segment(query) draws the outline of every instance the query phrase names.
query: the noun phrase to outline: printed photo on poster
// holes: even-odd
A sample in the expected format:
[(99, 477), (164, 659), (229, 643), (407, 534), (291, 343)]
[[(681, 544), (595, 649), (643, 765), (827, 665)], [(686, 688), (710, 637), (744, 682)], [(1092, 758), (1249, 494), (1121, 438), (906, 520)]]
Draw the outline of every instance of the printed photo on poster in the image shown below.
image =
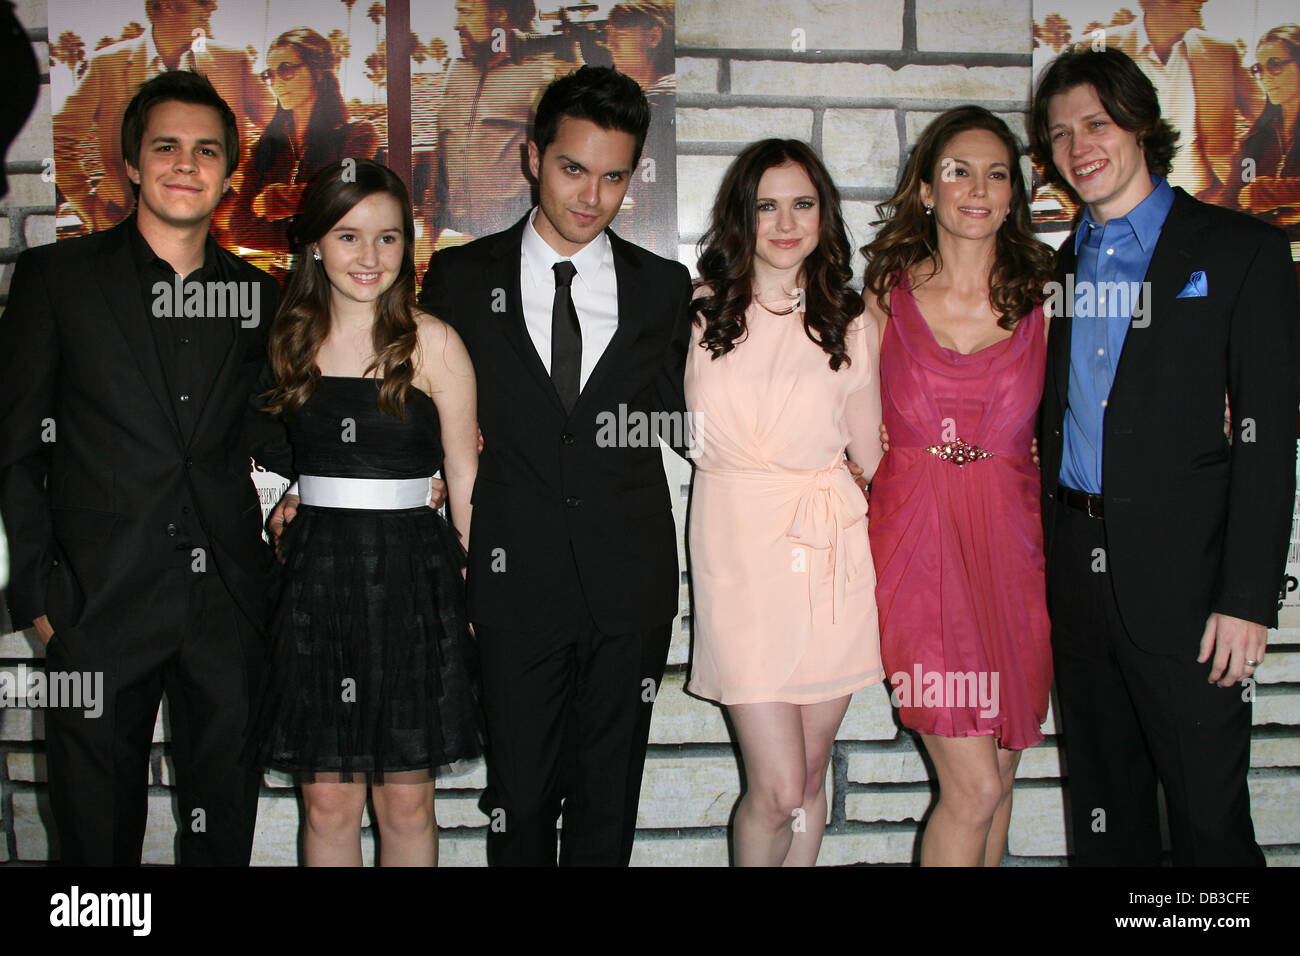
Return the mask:
[(556, 5), (522, 0), (449, 0), (412, 6), (412, 29), (417, 37), (434, 36), (423, 44), (428, 56), (413, 63), (412, 88), (413, 187), (420, 236), (416, 264), (421, 268), (433, 251), (506, 229), (515, 223), (535, 202), (528, 166), (527, 142), (536, 104), (548, 83), (584, 64), (613, 66), (641, 83), (651, 104), (652, 125), (622, 208), (612, 227), (622, 237), (671, 258), (676, 256), (674, 4), (668, 0), (625, 0)]
[(49, 23), (55, 171), (58, 194), (58, 236), (64, 238), (106, 228), (127, 217), (135, 201), (121, 156), (120, 125), (125, 106), (141, 83), (165, 70), (190, 69), (205, 74), (233, 110), (239, 125), (241, 157), (229, 192), (213, 218), (213, 234), (221, 244), (279, 278), (289, 271), (289, 225), (306, 184), (320, 167), (347, 156), (382, 159), (387, 141), (387, 113), (383, 74), (384, 4), (339, 3), (335, 0), (299, 0), (289, 3), (255, 0), (111, 0), (90, 4), (68, 0), (49, 0)]
[[(1294, 259), (1300, 246), (1300, 143), (1297, 139), (1297, 116), (1300, 110), (1300, 10), (1287, 0), (1044, 0), (1034, 0), (1034, 75), (1068, 44), (1109, 45), (1130, 55), (1156, 86), (1164, 116), (1181, 135), (1169, 182), (1202, 200), (1244, 211), (1286, 229), (1292, 241)], [(1074, 201), (1061, 187), (1044, 183), (1037, 175), (1033, 211), (1040, 229), (1062, 240), (1078, 210)]]

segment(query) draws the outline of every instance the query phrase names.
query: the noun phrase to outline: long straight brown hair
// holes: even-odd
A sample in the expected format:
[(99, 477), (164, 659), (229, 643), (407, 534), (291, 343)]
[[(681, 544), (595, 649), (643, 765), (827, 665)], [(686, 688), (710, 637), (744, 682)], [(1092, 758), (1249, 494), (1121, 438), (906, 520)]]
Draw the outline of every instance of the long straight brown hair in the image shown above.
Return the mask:
[(292, 240), (299, 262), (291, 275), (269, 336), (269, 362), (276, 384), (267, 394), (266, 411), (288, 417), (297, 411), (311, 394), (321, 374), (316, 362), (317, 353), (329, 330), (331, 286), (322, 261), (314, 259), (309, 248), (329, 232), (352, 208), (369, 196), (382, 193), (394, 197), (402, 211), (404, 244), (401, 266), (396, 280), (377, 300), (372, 335), (374, 358), (365, 375), (378, 370), (382, 381), (378, 397), (378, 410), (403, 418), (406, 392), (415, 374), (412, 359), (417, 343), (413, 213), (407, 190), (399, 178), (385, 166), (367, 159), (347, 159), (325, 166), (310, 182), (294, 223)]
[(943, 267), (938, 248), (936, 217), (926, 215), (920, 192), (921, 182), (934, 187), (943, 151), (957, 134), (970, 130), (985, 130), (996, 134), (1008, 151), (1012, 192), (1010, 209), (996, 236), (995, 260), (990, 275), (990, 303), (999, 314), (998, 325), (1010, 331), (1045, 298), (1044, 286), (1054, 278), (1052, 249), (1034, 237), (1029, 211), (1028, 193), (1019, 169), (1020, 146), (1004, 121), (984, 108), (971, 105), (948, 110), (934, 119), (924, 130), (910, 156), (894, 196), (876, 207), (884, 222), (874, 239), (861, 250), (867, 260), (864, 277), (864, 294), (874, 294), (882, 312), (890, 315), (887, 298), (897, 279), (897, 275), (932, 257), (939, 272)]

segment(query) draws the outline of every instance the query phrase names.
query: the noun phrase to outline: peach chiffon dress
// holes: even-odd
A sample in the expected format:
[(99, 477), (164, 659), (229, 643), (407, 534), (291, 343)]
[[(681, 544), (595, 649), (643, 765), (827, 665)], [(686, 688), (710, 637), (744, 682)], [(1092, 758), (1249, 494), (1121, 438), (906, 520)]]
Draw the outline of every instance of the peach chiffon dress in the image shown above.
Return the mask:
[(746, 315), (748, 332), (732, 351), (715, 360), (700, 344), (701, 326), (694, 327), (684, 386), (695, 432), (695, 470), (688, 524), (693, 643), (689, 693), (725, 704), (776, 702), (810, 704), (838, 698), (882, 679), (875, 593), (875, 573), (868, 542), (865, 499), (844, 464), (846, 446), (874, 462), (879, 456), (880, 402), (875, 368), (876, 332), (859, 317), (846, 333), (846, 347), (852, 363), (832, 372), (828, 355), (805, 335), (801, 314), (778, 315), (752, 304)]

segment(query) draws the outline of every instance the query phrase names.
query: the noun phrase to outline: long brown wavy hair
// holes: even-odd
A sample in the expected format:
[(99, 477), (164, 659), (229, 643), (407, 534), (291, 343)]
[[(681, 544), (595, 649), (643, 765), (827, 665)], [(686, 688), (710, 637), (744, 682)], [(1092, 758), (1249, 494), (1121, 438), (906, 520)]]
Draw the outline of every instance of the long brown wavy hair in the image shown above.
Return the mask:
[(851, 248), (841, 210), (840, 195), (825, 167), (811, 147), (798, 140), (767, 139), (751, 144), (738, 156), (725, 174), (713, 207), (710, 226), (699, 242), (698, 285), (709, 291), (695, 300), (695, 323), (704, 325), (701, 346), (709, 350), (714, 360), (734, 349), (747, 332), (745, 313), (753, 298), (752, 273), (756, 246), (758, 185), (763, 174), (770, 168), (794, 162), (804, 169), (817, 191), (820, 216), (819, 243), (803, 262), (804, 311), (802, 319), (806, 336), (829, 354), (829, 365), (834, 371), (851, 363), (844, 344), (847, 326), (864, 311), (862, 298), (852, 287)]
[(374, 358), (365, 373), (380, 372), (378, 410), (402, 418), (407, 388), (411, 386), (414, 373), (412, 358), (417, 345), (414, 251), (415, 233), (411, 203), (405, 186), (389, 168), (367, 159), (347, 159), (327, 165), (314, 177), (304, 195), (295, 223), (292, 241), (300, 262), (290, 277), (269, 335), (269, 359), (276, 384), (267, 394), (266, 411), (288, 417), (297, 411), (311, 394), (321, 374), (315, 357), (329, 330), (331, 286), (322, 261), (314, 259), (309, 248), (329, 232), (353, 207), (369, 196), (381, 193), (394, 197), (402, 211), (404, 242), (402, 261), (396, 281), (378, 297), (372, 335)]
[(1012, 191), (1010, 209), (996, 236), (995, 259), (990, 275), (990, 303), (999, 314), (998, 325), (1010, 331), (1045, 299), (1044, 286), (1053, 279), (1053, 253), (1049, 247), (1035, 238), (1031, 224), (1027, 189), (1019, 168), (1020, 147), (1005, 122), (984, 108), (971, 105), (948, 110), (937, 117), (923, 131), (908, 160), (895, 194), (877, 207), (882, 226), (872, 241), (861, 250), (867, 260), (864, 278), (864, 293), (874, 294), (883, 313), (890, 315), (887, 299), (899, 274), (932, 257), (936, 274), (942, 269), (935, 216), (926, 216), (920, 188), (923, 182), (933, 188), (944, 150), (956, 135), (969, 130), (986, 130), (998, 136), (1007, 150)]

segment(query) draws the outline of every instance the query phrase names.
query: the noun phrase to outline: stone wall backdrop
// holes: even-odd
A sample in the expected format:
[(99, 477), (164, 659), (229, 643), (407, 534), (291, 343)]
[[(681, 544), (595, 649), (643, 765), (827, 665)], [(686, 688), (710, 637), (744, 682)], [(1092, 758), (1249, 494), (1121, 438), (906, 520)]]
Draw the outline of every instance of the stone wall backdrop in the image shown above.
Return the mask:
[[(678, 0), (678, 181), (682, 260), (690, 265), (723, 169), (744, 144), (767, 135), (806, 139), (822, 154), (846, 197), (846, 214), (857, 246), (869, 239), (875, 203), (889, 196), (909, 147), (934, 113), (970, 101), (999, 112), (1022, 137), (1030, 87), (1030, 0)], [(737, 759), (720, 709), (683, 694), (690, 635), (689, 596), (683, 582), (680, 620), (655, 710), (633, 861), (637, 865), (726, 865), (727, 825), (741, 786)], [(830, 812), (820, 863), (910, 863), (916, 857), (918, 829), (934, 796), (918, 741), (898, 726), (883, 686), (858, 692), (841, 728), (830, 771)], [(1270, 655), (1259, 676), (1250, 782), (1257, 836), (1272, 865), (1300, 864), (1300, 611), (1288, 608), (1281, 629), (1270, 634)], [(57, 858), (46, 795), (42, 716), (38, 711), (0, 709), (0, 863), (35, 863)], [(48, 85), (29, 125), (7, 159), (12, 193), (0, 206), (0, 305), (20, 249), (54, 240), (54, 185), (41, 177), (44, 159), (52, 154)], [(1046, 741), (1021, 759), (1006, 864), (1059, 865), (1066, 861), (1061, 774), (1054, 723), (1049, 716)], [(485, 779), (482, 769), (441, 787), (437, 805), (444, 865), (483, 865), (486, 818), (475, 805)], [(298, 801), (286, 779), (268, 776), (262, 797), (254, 863), (291, 866), (297, 862)], [(176, 826), (165, 711), (155, 732), (146, 863), (171, 863)], [(31, 631), (0, 636), (0, 668), (12, 670), (40, 659), (39, 643)], [(43, 62), (47, 59), (46, 0), (22, 0), (16, 5)], [(677, 517), (684, 519), (689, 469), (670, 455), (664, 462), (682, 488)]]

